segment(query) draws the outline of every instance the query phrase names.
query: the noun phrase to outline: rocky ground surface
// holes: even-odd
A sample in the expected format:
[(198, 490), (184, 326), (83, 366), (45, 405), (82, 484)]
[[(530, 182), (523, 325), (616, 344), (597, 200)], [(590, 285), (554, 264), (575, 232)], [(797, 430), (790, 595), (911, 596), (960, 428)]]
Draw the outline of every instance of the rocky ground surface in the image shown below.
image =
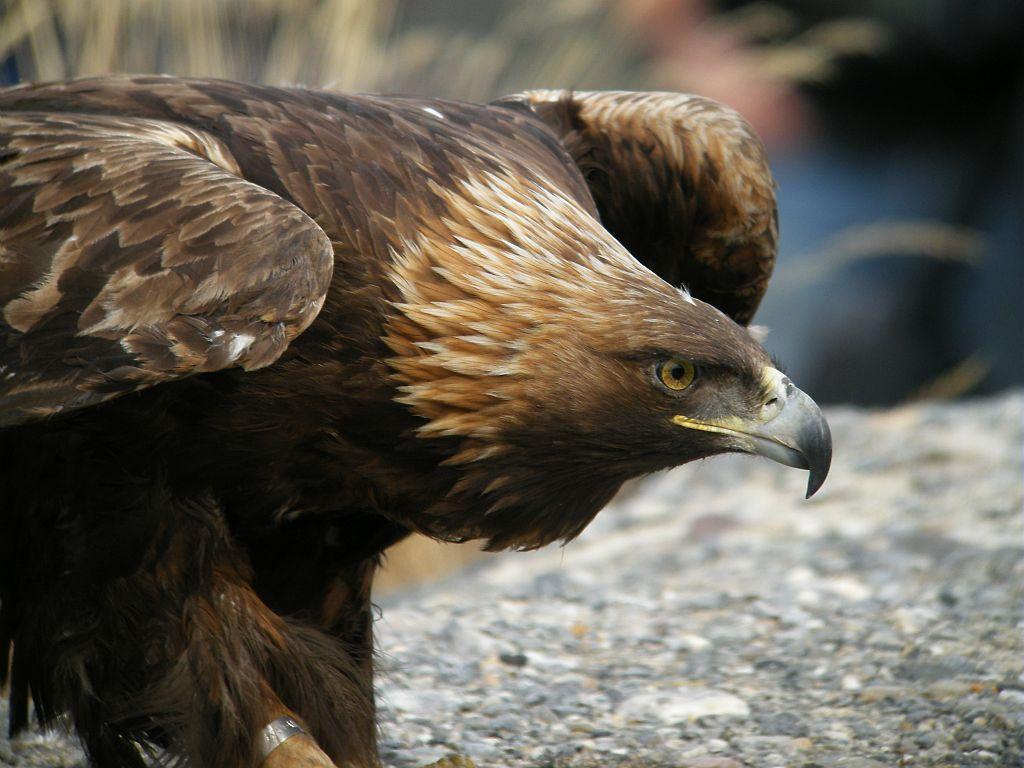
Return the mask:
[[(751, 458), (720, 458), (643, 480), (602, 513), (580, 540), (563, 549), (509, 554), (434, 585), (388, 598), (377, 628), (385, 671), (380, 680), (384, 759), (393, 768), (420, 766), (457, 751), (480, 765), (522, 768), (645, 766), (651, 768), (877, 768), (883, 766), (1021, 766), (1024, 752), (1024, 465), (1024, 393), (957, 405), (924, 405), (883, 412), (830, 410), (836, 458), (826, 487), (811, 501), (801, 500), (805, 474)], [(0, 765), (72, 765), (81, 755), (61, 739), (36, 735), (0, 743)]]

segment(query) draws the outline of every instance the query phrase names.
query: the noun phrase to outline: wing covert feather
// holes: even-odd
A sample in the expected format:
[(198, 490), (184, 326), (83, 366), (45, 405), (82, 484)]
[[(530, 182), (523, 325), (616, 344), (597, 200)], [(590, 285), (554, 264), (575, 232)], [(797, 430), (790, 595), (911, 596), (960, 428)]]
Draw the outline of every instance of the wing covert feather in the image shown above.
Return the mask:
[(648, 92), (578, 92), (539, 89), (499, 99), (497, 105), (529, 111), (555, 132), (583, 174), (605, 226), (635, 257), (673, 285), (685, 285), (693, 295), (711, 303), (744, 325), (750, 322), (761, 300), (774, 266), (778, 235), (774, 184), (764, 148), (748, 123), (736, 112), (709, 99), (687, 94)]
[(233, 367), (256, 369), (276, 361), (292, 339), (312, 322), (324, 302), (333, 267), (333, 251), (327, 235), (303, 211), (270, 191), (242, 179), (230, 151), (217, 138), (191, 127), (144, 119), (23, 112), (0, 115), (0, 381), (0, 426), (7, 426), (98, 403), (130, 391), (197, 373)]

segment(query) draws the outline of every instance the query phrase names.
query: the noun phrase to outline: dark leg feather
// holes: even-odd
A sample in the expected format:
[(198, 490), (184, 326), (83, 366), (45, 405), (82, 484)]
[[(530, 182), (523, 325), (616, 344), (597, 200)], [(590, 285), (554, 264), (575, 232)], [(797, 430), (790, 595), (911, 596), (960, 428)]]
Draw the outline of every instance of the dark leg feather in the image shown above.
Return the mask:
[[(282, 618), (266, 607), (250, 586), (249, 564), (233, 541), (218, 508), (211, 502), (181, 504), (153, 494), (161, 509), (138, 510), (137, 515), (159, 522), (141, 538), (150, 543), (136, 569), (97, 580), (84, 573), (26, 587), (12, 634), (15, 653), (13, 669), (14, 727), (26, 724), (24, 681), (30, 686), (40, 719), (45, 724), (67, 711), (95, 765), (137, 768), (143, 764), (137, 746), (166, 748), (171, 756), (191, 766), (255, 766), (254, 739), (259, 730), (284, 709), (306, 721), (321, 747), (336, 761), (365, 766), (377, 765), (371, 677), (360, 653), (354, 658), (345, 645), (314, 628)], [(42, 571), (66, 575), (66, 567)]]
[(250, 532), (243, 541), (255, 573), (253, 582), (260, 598), (278, 612), (302, 622), (294, 625), (306, 649), (303, 662), (318, 664), (333, 657), (342, 649), (359, 680), (367, 687), (365, 726), (352, 733), (347, 732), (359, 721), (350, 713), (342, 722), (338, 717), (338, 703), (346, 701), (346, 691), (306, 683), (294, 678), (298, 668), (292, 667), (284, 677), (274, 677), (274, 689), (292, 710), (300, 713), (326, 752), (340, 764), (371, 765), (376, 763), (374, 714), (372, 698), (373, 656), (371, 586), (381, 551), (408, 535), (407, 530), (381, 517), (339, 514), (311, 516), (287, 523), (271, 531)]

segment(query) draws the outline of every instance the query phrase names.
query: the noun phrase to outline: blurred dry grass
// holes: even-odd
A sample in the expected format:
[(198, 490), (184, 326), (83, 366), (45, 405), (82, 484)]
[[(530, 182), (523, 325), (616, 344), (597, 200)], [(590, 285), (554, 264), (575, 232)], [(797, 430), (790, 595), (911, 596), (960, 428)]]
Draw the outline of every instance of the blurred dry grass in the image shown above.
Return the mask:
[[(427, 0), (0, 0), (0, 61), (13, 55), (21, 80), (50, 80), (112, 71), (220, 77), (279, 85), (318, 85), (340, 90), (406, 92), (481, 100), (530, 87), (657, 87), (655, 69), (643, 61), (641, 41), (635, 40), (612, 0), (535, 0), (478, 2)], [(827, 22), (797, 34), (794, 15), (771, 3), (762, 1), (716, 18), (714, 24), (756, 42), (757, 61), (769, 73), (794, 81), (822, 81), (833, 75), (840, 56), (883, 50), (889, 42), (886, 31), (876, 23), (858, 18)]]
[[(12, 58), (21, 81), (37, 81), (111, 72), (163, 73), (187, 76), (211, 76), (281, 85), (307, 84), (340, 90), (416, 93), (481, 100), (531, 87), (638, 88), (665, 86), (624, 29), (611, 0), (525, 0), (521, 2), (441, 2), (437, 0), (0, 0), (0, 62)], [(832, 75), (837, 58), (849, 52), (878, 50), (888, 43), (885, 32), (872, 23), (849, 20), (823, 24), (796, 35), (792, 15), (765, 1), (714, 20), (757, 40), (760, 63), (775, 75), (797, 81), (822, 81)], [(849, 233), (836, 239), (807, 274), (789, 274), (780, 288), (813, 281), (853, 261), (896, 252), (934, 253), (937, 258), (970, 260), (977, 247), (972, 234), (929, 222)], [(442, 545), (414, 536), (391, 551), (379, 586), (385, 591), (434, 576), (483, 556), (475, 545)], [(973, 357), (940, 380), (921, 387), (919, 398), (948, 398), (969, 389), (983, 374)]]
[(807, 254), (797, 260), (804, 266), (788, 270), (773, 283), (773, 290), (788, 290), (803, 287), (853, 263), (881, 257), (926, 257), (934, 260), (960, 263), (976, 267), (984, 258), (985, 242), (981, 232), (935, 220), (895, 220), (855, 226), (839, 231), (812, 254)]
[[(210, 76), (281, 85), (307, 84), (348, 91), (390, 91), (484, 99), (519, 89), (559, 84), (582, 86), (621, 81), (622, 62), (630, 59), (629, 43), (613, 31), (617, 22), (606, 0), (529, 0), (525, 2), (480, 4), (491, 11), (483, 28), (460, 25), (453, 6), (407, 0), (3, 0), (0, 7), (0, 61), (13, 54), (21, 80), (46, 80), (109, 72), (155, 72), (188, 76)], [(424, 8), (441, 10), (435, 20)]]

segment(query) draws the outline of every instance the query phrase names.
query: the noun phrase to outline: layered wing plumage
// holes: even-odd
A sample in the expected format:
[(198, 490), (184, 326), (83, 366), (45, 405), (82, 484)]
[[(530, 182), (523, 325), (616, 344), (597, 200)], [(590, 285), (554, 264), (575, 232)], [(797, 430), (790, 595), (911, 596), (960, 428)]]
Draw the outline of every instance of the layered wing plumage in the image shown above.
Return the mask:
[(166, 122), (118, 117), (8, 112), (0, 116), (0, 400), (0, 426), (6, 426), (101, 402), (126, 392), (197, 373), (232, 367), (259, 368), (276, 361), (293, 337), (310, 324), (324, 301), (333, 267), (331, 243), (321, 228), (297, 207), (273, 193), (241, 178), (237, 164), (225, 144), (203, 131)]
[(583, 175), (594, 198), (603, 224), (631, 253), (669, 283), (686, 286), (694, 296), (711, 303), (744, 325), (751, 320), (767, 287), (774, 264), (778, 236), (774, 185), (762, 144), (746, 121), (731, 109), (702, 97), (675, 93), (613, 92), (575, 92), (560, 90), (536, 90), (507, 97), (496, 103), (532, 113), (556, 133)]

